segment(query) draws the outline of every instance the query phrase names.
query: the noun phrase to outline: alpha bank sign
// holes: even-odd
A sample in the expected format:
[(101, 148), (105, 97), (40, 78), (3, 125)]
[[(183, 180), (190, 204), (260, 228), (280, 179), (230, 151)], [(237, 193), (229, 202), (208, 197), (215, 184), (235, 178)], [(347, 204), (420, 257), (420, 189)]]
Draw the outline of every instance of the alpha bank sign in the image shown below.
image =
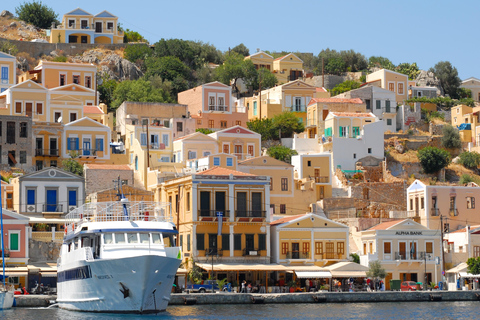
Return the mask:
[(398, 231), (394, 234), (396, 235), (407, 236), (419, 236), (423, 235), (423, 231)]

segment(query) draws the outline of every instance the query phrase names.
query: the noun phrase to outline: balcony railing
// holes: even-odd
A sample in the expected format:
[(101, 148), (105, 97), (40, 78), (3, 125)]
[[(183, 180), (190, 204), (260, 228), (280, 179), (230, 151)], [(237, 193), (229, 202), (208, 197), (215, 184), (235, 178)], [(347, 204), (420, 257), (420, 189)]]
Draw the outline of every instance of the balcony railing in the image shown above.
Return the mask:
[(317, 125), (317, 122), (316, 121), (311, 119), (307, 119), (306, 123), (306, 127), (313, 127)]
[(208, 256), (223, 256), (223, 249), (219, 249), (215, 247), (211, 248), (206, 248), (205, 251), (205, 255)]
[(289, 108), (286, 108), (290, 110), (288, 111), (295, 112), (306, 112), (307, 106), (305, 105), (294, 105)]
[(43, 204), (42, 207), (43, 207), (43, 211), (41, 212), (63, 212), (63, 204)]
[(35, 156), (51, 156), (58, 157), (59, 155), (59, 149), (36, 149), (35, 154)]
[(288, 251), (286, 254), (286, 259), (310, 259), (310, 253), (306, 252), (292, 251)]
[(458, 216), (459, 214), (458, 209), (454, 208), (450, 208), (450, 215), (453, 216)]
[(431, 216), (438, 216), (440, 215), (440, 211), (439, 208), (432, 208), (431, 211)]
[(66, 29), (80, 30), (89, 31), (93, 31), (96, 33), (114, 33), (114, 29), (112, 28), (106, 28), (102, 23), (102, 27), (97, 28), (96, 24), (82, 24), (72, 23), (68, 23)]
[(252, 248), (244, 248), (243, 251), (243, 256), (258, 256), (262, 255), (260, 253), (261, 250)]
[(257, 217), (264, 218), (266, 217), (266, 211), (258, 210), (250, 210), (252, 211), (244, 210), (236, 210), (235, 213), (235, 217), (244, 217), (253, 218)]
[(209, 105), (208, 108), (209, 111), (228, 111), (228, 106), (224, 105)]
[(229, 217), (230, 215), (230, 211), (228, 210), (223, 210), (225, 211), (219, 210), (205, 210), (199, 209), (198, 212), (199, 217), (217, 217), (217, 212), (221, 212), (223, 213), (223, 217)]
[(315, 183), (329, 183), (329, 176), (315, 176), (310, 178), (313, 180), (315, 180)]
[(422, 252), (414, 251), (398, 251), (400, 252), (395, 252), (395, 260), (425, 260), (430, 261), (434, 260), (434, 256), (433, 253)]

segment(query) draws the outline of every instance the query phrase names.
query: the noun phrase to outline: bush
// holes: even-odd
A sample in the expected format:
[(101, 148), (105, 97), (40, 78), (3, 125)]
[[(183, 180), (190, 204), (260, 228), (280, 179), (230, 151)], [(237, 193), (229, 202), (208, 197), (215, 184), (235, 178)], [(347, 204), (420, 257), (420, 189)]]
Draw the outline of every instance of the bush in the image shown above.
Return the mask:
[(57, 62), (67, 62), (68, 60), (69, 59), (65, 56), (58, 56), (54, 58), (53, 57), (52, 61)]
[(463, 165), (465, 168), (472, 169), (477, 169), (480, 164), (480, 154), (476, 152), (475, 151), (471, 152), (466, 151), (466, 152), (461, 153), (459, 157), (459, 163)]
[(448, 165), (450, 162), (450, 154), (446, 150), (433, 147), (427, 147), (418, 151), (417, 155), (419, 159), (424, 172), (428, 174), (437, 172)]
[(46, 29), (51, 27), (52, 22), (58, 22), (57, 20), (58, 14), (55, 13), (53, 9), (48, 7), (40, 2), (34, 1), (30, 3), (26, 3), (26, 2), (15, 8), (15, 11), (18, 18), (19, 19), (31, 24), (38, 28)]
[(461, 185), (465, 185), (471, 182), (474, 182), (478, 184), (478, 179), (474, 179), (476, 178), (468, 174), (463, 174), (460, 179), (460, 181), (459, 181)]
[(450, 125), (446, 125), (443, 129), (443, 136), (441, 140), (442, 144), (443, 147), (448, 148), (460, 148), (462, 144), (460, 138), (459, 131), (454, 128)]
[(197, 127), (196, 132), (200, 132), (206, 135), (207, 135), (214, 132), (215, 131), (205, 128), (198, 128)]
[(297, 153), (298, 152), (287, 147), (279, 145), (271, 147), (267, 150), (267, 154), (272, 157), (278, 160), (284, 161), (285, 162), (290, 163), (291, 159), (291, 156), (299, 154)]
[(151, 56), (153, 52), (151, 48), (147, 45), (143, 44), (133, 44), (135, 45), (130, 45), (125, 48), (124, 53), (124, 58), (130, 61), (131, 62), (135, 63), (139, 60), (140, 60), (144, 61), (147, 57)]

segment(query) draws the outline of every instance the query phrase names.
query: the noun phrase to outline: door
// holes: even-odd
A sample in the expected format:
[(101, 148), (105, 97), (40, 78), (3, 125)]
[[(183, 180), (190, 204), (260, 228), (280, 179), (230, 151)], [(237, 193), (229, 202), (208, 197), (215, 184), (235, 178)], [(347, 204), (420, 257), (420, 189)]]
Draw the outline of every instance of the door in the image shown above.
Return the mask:
[(200, 194), (200, 216), (210, 216), (210, 192), (206, 191), (201, 191)]
[(217, 234), (209, 234), (209, 247), (207, 252), (210, 254), (216, 254), (217, 248)]
[(417, 258), (417, 243), (415, 242), (410, 242), (410, 259), (412, 260), (416, 260)]
[(90, 155), (91, 144), (90, 139), (91, 138), (85, 138), (83, 141), (83, 155)]
[(398, 253), (400, 256), (400, 260), (405, 260), (406, 258), (406, 243), (404, 242), (400, 242), (399, 245), (399, 253)]
[(36, 156), (42, 156), (43, 154), (43, 139), (41, 138), (36, 138)]
[(292, 243), (292, 259), (299, 259), (299, 243)]
[(237, 192), (237, 207), (236, 216), (239, 217), (246, 217), (247, 215), (247, 193), (245, 192)]
[(19, 233), (17, 232), (12, 232), (11, 234), (10, 232), (9, 246), (9, 250), (14, 251), (19, 251)]
[(57, 156), (58, 156), (57, 141), (57, 139), (53, 138), (55, 139), (50, 139), (50, 155)]
[(323, 112), (323, 120), (325, 120), (328, 115), (329, 111), (328, 109), (324, 109)]
[(385, 290), (390, 290), (390, 281), (393, 277), (393, 274), (391, 273), (387, 273), (387, 274), (385, 278)]
[(253, 192), (252, 195), (252, 216), (255, 217), (262, 217), (262, 194), (259, 192)]
[(419, 213), (419, 199), (417, 196), (415, 199), (415, 211), (417, 217)]
[(254, 243), (254, 234), (246, 234), (246, 250), (248, 255), (249, 253), (249, 251), (253, 251), (255, 250)]
[(81, 36), (81, 43), (88, 43), (88, 39), (87, 36)]
[(57, 190), (46, 190), (47, 199), (46, 204), (46, 212), (56, 212), (57, 204)]
[[(223, 192), (215, 192), (215, 211), (218, 212), (223, 212), (223, 216), (225, 216), (225, 205), (226, 207), (225, 200), (225, 192), (221, 191)], [(216, 214), (215, 215), (216, 217)]]
[(102, 22), (96, 22), (95, 25), (95, 32), (98, 33), (102, 33)]
[(7, 209), (12, 209), (13, 207), (13, 193), (9, 192), (8, 192), (6, 196), (7, 200), (6, 198)]
[(240, 160), (242, 159), (242, 155), (243, 151), (242, 145), (235, 145), (234, 147), (235, 153), (238, 159)]
[(334, 259), (334, 243), (332, 242), (327, 242), (326, 245), (326, 259)]

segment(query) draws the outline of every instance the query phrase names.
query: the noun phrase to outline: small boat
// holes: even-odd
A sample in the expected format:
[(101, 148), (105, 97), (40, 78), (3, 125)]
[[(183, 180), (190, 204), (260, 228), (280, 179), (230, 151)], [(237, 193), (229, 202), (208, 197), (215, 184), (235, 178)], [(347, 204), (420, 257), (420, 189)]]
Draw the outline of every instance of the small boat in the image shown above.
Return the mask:
[(66, 214), (65, 234), (61, 251), (57, 264), (57, 301), (59, 308), (80, 311), (103, 312), (154, 313), (165, 310), (169, 301), (176, 272), (181, 262), (181, 249), (175, 245), (178, 232), (172, 221), (169, 203), (147, 202), (130, 202), (122, 196), (120, 201), (110, 202), (88, 203)]
[[(2, 259), (2, 285), (0, 288), (0, 310), (8, 309), (12, 308), (14, 301), (14, 287), (11, 285), (7, 285), (5, 281), (6, 278), (5, 273), (5, 254), (4, 241), (1, 241)], [(3, 218), (3, 210), (1, 194), (3, 192), (0, 192), (0, 230), (2, 238), (4, 239)]]

